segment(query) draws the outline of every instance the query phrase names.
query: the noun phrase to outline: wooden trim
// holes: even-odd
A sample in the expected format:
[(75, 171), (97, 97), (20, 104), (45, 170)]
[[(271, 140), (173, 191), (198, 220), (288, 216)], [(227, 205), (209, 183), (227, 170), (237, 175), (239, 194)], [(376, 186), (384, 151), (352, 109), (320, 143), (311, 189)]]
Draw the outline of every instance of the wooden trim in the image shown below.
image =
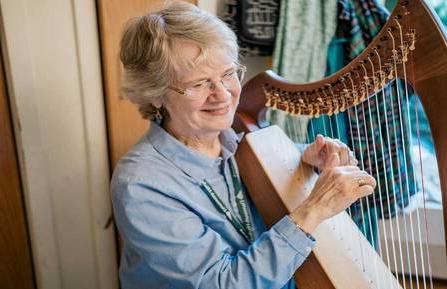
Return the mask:
[(35, 288), (30, 246), (25, 215), (24, 201), (23, 201), (20, 183), (19, 171), (12, 127), (11, 117), (4, 78), (3, 61), (0, 53), (0, 173), (0, 270), (0, 278), (3, 288), (30, 289)]

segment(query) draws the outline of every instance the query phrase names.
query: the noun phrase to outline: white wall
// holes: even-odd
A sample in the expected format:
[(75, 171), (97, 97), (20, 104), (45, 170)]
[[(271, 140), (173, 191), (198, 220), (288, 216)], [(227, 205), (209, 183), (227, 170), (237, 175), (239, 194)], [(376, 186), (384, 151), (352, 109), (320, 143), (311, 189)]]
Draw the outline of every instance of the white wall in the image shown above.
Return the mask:
[(116, 253), (113, 226), (106, 226), (111, 215), (111, 209), (108, 190), (109, 170), (108, 166), (103, 95), (102, 90), (95, 0), (0, 0), (2, 33), (2, 49), (5, 59), (9, 95), (12, 99), (15, 130), (18, 145), (27, 214), (38, 288), (43, 289), (66, 289), (71, 288), (112, 289), (118, 287)]

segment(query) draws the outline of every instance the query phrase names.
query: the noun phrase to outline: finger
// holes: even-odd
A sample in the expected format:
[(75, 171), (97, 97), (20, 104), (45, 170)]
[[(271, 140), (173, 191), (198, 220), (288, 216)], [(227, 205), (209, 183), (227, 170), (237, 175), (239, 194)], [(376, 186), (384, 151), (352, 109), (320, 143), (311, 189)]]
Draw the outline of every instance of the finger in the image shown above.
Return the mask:
[(349, 156), (349, 158), (348, 165), (355, 166), (359, 165), (358, 164), (358, 161), (355, 157), (351, 156)]
[(333, 139), (333, 141), (337, 143), (337, 144), (341, 146), (345, 146), (347, 145), (340, 140), (336, 138), (337, 139)]
[(348, 165), (349, 163), (349, 149), (345, 144), (341, 145), (341, 148), (339, 153), (340, 157), (340, 165)]
[(333, 139), (326, 137), (328, 138), (325, 138), (326, 147), (328, 154), (337, 153), (340, 151), (341, 147), (341, 145), (340, 144), (336, 142), (337, 141)]
[(324, 166), (325, 169), (330, 168), (332, 168), (340, 165), (340, 158), (338, 154), (336, 153), (334, 153), (330, 155), (329, 156), (325, 161)]
[(363, 197), (372, 194), (374, 191), (374, 187), (373, 187), (369, 185), (363, 185), (358, 188), (357, 192), (359, 195), (359, 197)]
[(316, 139), (315, 137), (315, 142), (314, 142), (316, 146), (317, 151), (320, 151), (323, 147), (324, 146), (326, 141), (325, 142), (325, 138), (320, 134), (317, 134)]
[(355, 157), (353, 152), (351, 151), (349, 151), (349, 165), (355, 165), (355, 167), (358, 163), (358, 161)]
[(360, 172), (354, 179), (356, 183), (360, 186), (364, 186), (366, 185), (375, 188), (376, 184), (376, 182), (375, 178), (374, 178), (364, 171), (360, 171)]
[(333, 139), (333, 141), (337, 144), (339, 148), (340, 160), (340, 165), (349, 165), (350, 160), (350, 156), (354, 154), (352, 152), (346, 144), (342, 142), (338, 139)]

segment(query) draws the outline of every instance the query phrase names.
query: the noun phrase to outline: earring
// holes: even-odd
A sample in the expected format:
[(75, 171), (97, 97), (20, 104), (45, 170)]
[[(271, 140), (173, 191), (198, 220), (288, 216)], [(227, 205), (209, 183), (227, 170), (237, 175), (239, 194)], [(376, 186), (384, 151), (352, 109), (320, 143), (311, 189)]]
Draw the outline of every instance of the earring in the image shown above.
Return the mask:
[(163, 116), (161, 112), (161, 109), (163, 108), (157, 108), (156, 110), (155, 117), (154, 115), (155, 120), (157, 123), (161, 123), (163, 118)]

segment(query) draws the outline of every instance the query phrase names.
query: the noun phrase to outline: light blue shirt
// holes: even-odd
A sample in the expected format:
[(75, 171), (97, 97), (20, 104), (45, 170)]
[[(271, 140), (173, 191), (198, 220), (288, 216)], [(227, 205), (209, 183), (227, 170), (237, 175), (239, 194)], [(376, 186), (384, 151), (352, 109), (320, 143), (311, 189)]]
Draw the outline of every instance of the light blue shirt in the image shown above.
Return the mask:
[(226, 205), (235, 215), (239, 216), (236, 204), (229, 163), (237, 148), (239, 138), (231, 128), (220, 134), (222, 146), (221, 158), (211, 158), (185, 146), (155, 123), (151, 123), (151, 128), (135, 147), (122, 158), (116, 167), (111, 183), (115, 221), (124, 241), (120, 269), (120, 281), (123, 289), (207, 288), (266, 289), (294, 288), (293, 274), (310, 253), (315, 244), (313, 239), (297, 228), (289, 216), (285, 216), (270, 229), (266, 229), (254, 205), (249, 201), (250, 211), (254, 229), (255, 240), (251, 245), (214, 206), (208, 197), (200, 188), (199, 183), (205, 178)]

